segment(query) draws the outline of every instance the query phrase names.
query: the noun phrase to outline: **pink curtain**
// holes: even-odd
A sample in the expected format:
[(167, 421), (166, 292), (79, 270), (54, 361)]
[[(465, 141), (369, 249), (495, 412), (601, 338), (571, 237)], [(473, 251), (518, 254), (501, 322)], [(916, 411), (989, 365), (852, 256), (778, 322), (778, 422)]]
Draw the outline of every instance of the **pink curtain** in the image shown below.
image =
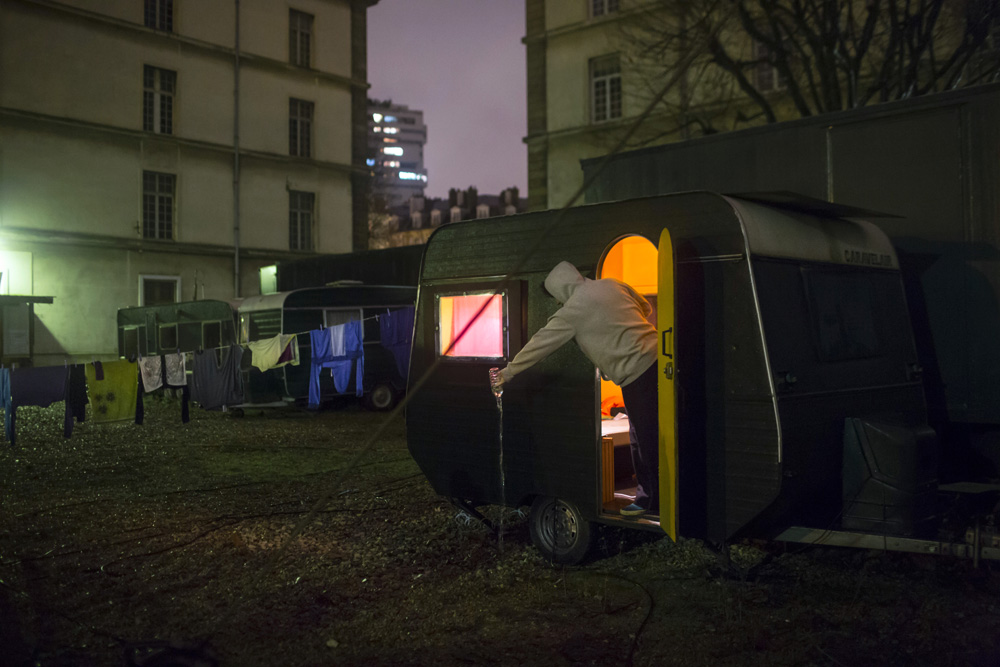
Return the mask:
[(491, 301), (484, 311), (454, 346), (449, 356), (489, 357), (503, 357), (502, 324), (502, 303), (500, 295), (469, 295), (455, 298), (453, 308), (452, 335), (457, 338), (486, 302)]

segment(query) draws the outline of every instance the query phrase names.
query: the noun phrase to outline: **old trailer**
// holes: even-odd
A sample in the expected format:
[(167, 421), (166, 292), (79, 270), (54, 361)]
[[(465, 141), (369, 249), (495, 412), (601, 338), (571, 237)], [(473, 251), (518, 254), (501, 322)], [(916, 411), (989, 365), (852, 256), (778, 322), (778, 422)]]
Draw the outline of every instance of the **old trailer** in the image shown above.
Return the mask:
[(119, 356), (134, 359), (138, 356), (148, 356), (179, 352), (185, 353), (228, 346), (237, 343), (234, 305), (227, 301), (209, 299), (196, 301), (124, 308), (117, 310), (117, 327)]
[[(813, 201), (784, 201), (779, 207), (701, 191), (445, 225), (429, 237), (421, 272), (409, 379), (423, 388), (410, 396), (406, 419), (409, 451), (436, 491), (475, 514), (484, 505), (529, 506), (532, 542), (555, 562), (577, 562), (589, 550), (594, 523), (653, 530), (722, 544), (744, 536), (787, 536), (789, 530), (835, 532), (939, 544), (938, 440), (930, 427), (897, 255), (885, 234), (854, 210)], [(615, 404), (615, 390), (571, 342), (505, 387), (500, 411), (488, 383), (488, 368), (505, 365), (559, 306), (540, 289), (547, 272), (563, 259), (574, 263), (588, 278), (615, 277), (631, 284), (654, 304), (659, 340), (659, 471), (661, 506), (659, 516), (625, 517), (618, 512), (635, 489), (626, 459), (613, 453), (628, 444), (621, 418), (602, 417), (602, 405)]]
[[(241, 344), (271, 338), (279, 334), (305, 334), (311, 330), (342, 324), (355, 320), (363, 320), (364, 340), (364, 373), (362, 387), (357, 387), (353, 378), (346, 392), (338, 392), (329, 373), (320, 374), (320, 391), (324, 400), (341, 395), (360, 395), (369, 409), (391, 410), (405, 390), (406, 363), (401, 367), (393, 350), (383, 345), (378, 318), (383, 315), (413, 308), (417, 289), (409, 286), (369, 285), (348, 281), (326, 286), (306, 288), (245, 298), (238, 307), (238, 339)], [(309, 377), (312, 354), (308, 334), (296, 338), (300, 361), (299, 365), (288, 365), (264, 371), (245, 365), (244, 386), (250, 402), (258, 404), (285, 401), (304, 404), (309, 397)]]

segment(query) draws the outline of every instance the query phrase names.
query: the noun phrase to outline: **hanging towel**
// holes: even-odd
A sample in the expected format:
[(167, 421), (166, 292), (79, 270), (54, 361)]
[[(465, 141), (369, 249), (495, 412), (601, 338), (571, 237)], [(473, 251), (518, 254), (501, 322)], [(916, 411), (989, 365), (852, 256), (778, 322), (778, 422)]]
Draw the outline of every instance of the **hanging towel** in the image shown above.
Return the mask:
[(162, 387), (163, 383), (162, 378), (162, 356), (148, 356), (139, 358), (138, 363), (141, 379), (143, 386), (144, 392), (151, 392)]
[(408, 372), (415, 309), (411, 306), (395, 310), (379, 316), (380, 334), (381, 344), (393, 354), (400, 377), (406, 379)]
[(252, 365), (263, 371), (283, 366), (287, 364), (296, 365), (300, 364), (296, 334), (279, 334), (272, 338), (248, 343), (247, 347), (252, 353)]
[(357, 396), (363, 396), (363, 377), (364, 367), (363, 344), (363, 323), (358, 320), (321, 330), (309, 331), (312, 357), (310, 370), (309, 393), (309, 406), (313, 408), (319, 407), (321, 399), (319, 378), (322, 370), (326, 368), (330, 369), (333, 376), (335, 388), (338, 393), (346, 393), (349, 387), (352, 367), (355, 368), (355, 391)]
[(240, 366), (244, 351), (238, 344), (218, 350), (222, 360), (217, 359), (216, 350), (199, 351), (194, 353), (192, 368), (191, 398), (200, 404), (204, 409), (217, 410), (226, 406), (237, 405), (243, 402), (244, 391)]
[[(10, 370), (8, 374), (6, 394), (4, 398), (5, 418), (5, 434), (12, 445), (16, 444), (16, 411), (19, 406), (32, 406), (47, 407), (55, 402), (66, 401), (69, 370), (67, 366), (21, 368)], [(71, 437), (73, 425), (73, 413), (70, 405), (67, 401), (64, 412), (64, 437)]]
[(183, 353), (175, 353), (163, 355), (164, 376), (164, 381), (167, 386), (174, 388), (185, 386), (187, 385), (186, 363), (186, 355)]
[[(96, 422), (104, 422), (117, 421), (134, 418), (136, 414), (138, 387), (137, 379), (138, 375), (137, 363), (126, 360), (119, 360), (110, 362), (87, 364), (85, 370), (93, 415)], [(99, 376), (104, 378), (99, 380)]]

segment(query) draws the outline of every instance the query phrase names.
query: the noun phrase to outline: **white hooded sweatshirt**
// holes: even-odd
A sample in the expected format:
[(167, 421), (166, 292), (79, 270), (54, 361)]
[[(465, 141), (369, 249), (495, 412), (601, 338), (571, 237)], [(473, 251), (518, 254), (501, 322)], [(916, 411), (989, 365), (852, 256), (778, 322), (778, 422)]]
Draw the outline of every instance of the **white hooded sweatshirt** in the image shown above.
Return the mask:
[(552, 296), (563, 305), (515, 356), (501, 372), (505, 382), (542, 360), (574, 337), (582, 351), (606, 377), (621, 387), (634, 381), (656, 361), (656, 328), (645, 319), (653, 311), (646, 299), (625, 283), (610, 278), (595, 280), (584, 278), (572, 264), (564, 261), (555, 266), (544, 281), (545, 287)]

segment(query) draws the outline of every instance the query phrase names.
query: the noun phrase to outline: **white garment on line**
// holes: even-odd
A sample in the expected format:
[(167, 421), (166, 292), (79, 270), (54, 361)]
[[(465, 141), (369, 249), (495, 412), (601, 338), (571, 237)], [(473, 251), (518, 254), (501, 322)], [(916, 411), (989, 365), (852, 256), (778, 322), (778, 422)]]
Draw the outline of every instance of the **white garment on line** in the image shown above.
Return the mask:
[(144, 391), (148, 393), (160, 388), (163, 384), (162, 379), (162, 370), (161, 357), (159, 355), (148, 357), (142, 357), (138, 359), (138, 364), (143, 383)]
[(169, 386), (183, 386), (187, 384), (186, 365), (186, 355), (182, 353), (165, 354), (164, 357), (166, 368), (166, 381)]
[(346, 355), (345, 340), (344, 336), (346, 325), (341, 324), (329, 327), (330, 345), (330, 352), (332, 357), (342, 357)]

